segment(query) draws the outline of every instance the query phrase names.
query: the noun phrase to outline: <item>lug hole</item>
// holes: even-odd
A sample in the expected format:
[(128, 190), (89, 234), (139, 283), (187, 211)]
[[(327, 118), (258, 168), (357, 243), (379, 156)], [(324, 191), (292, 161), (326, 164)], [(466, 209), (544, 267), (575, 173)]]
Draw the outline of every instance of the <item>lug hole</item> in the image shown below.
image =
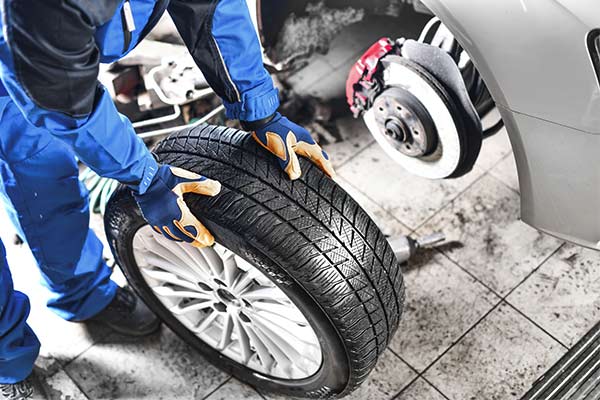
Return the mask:
[(227, 306), (223, 303), (219, 302), (214, 304), (214, 309), (218, 311), (219, 312), (226, 312), (227, 310)]
[(218, 288), (217, 293), (219, 297), (222, 301), (223, 302), (227, 304), (236, 303), (237, 301), (236, 297), (228, 291), (225, 289), (219, 289)]
[(226, 283), (225, 283), (221, 280), (217, 278), (214, 278), (214, 283), (215, 281), (218, 285), (223, 286), (227, 286)]
[(240, 311), (239, 316), (240, 320), (245, 323), (250, 323), (251, 321), (250, 319), (245, 313), (241, 312)]

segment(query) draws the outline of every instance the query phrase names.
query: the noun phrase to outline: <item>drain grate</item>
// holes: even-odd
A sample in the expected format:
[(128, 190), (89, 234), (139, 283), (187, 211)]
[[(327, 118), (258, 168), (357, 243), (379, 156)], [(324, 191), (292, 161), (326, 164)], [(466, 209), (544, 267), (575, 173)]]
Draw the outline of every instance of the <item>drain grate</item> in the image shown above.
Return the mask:
[(535, 382), (532, 388), (521, 400), (595, 400), (600, 399), (600, 323), (598, 323), (570, 350), (548, 371), (539, 379)]

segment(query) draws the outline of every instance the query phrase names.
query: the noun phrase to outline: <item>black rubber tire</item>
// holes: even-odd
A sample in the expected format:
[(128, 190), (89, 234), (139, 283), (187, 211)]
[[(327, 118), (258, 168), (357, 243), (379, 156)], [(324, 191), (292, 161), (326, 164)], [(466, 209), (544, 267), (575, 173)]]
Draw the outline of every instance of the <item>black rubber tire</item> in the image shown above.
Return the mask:
[(204, 125), (173, 134), (157, 145), (155, 152), (161, 162), (194, 171), (221, 182), (223, 191), (214, 198), (192, 195), (185, 198), (191, 210), (211, 231), (218, 242), (256, 265), (280, 287), (301, 310), (319, 337), (325, 359), (316, 375), (300, 380), (285, 380), (259, 374), (223, 356), (211, 347), (206, 345), (171, 315), (150, 290), (136, 265), (132, 250), (132, 243), (135, 232), (146, 223), (128, 190), (121, 188), (112, 198), (105, 214), (106, 233), (115, 257), (134, 289), (171, 329), (202, 353), (209, 361), (237, 378), (263, 390), (294, 396), (320, 398), (343, 396), (351, 392), (368, 376), (397, 329), (403, 308), (404, 286), (400, 267), (386, 239), (376, 225), (351, 197), (309, 161), (301, 160), (302, 178), (292, 182), (280, 169), (275, 158), (260, 148), (246, 132), (228, 128)]

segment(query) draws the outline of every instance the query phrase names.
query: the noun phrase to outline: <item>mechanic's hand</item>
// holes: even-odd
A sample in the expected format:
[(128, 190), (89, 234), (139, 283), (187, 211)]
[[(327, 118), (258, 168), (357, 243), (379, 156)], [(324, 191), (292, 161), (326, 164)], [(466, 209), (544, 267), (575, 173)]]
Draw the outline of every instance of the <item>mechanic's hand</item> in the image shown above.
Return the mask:
[(184, 193), (193, 193), (202, 195), (213, 196), (217, 195), (221, 189), (220, 183), (183, 169), (162, 164), (152, 182), (144, 194), (140, 195), (134, 192), (134, 196), (146, 220), (155, 230), (171, 240), (188, 242), (197, 247), (211, 246), (214, 242), (214, 238), (211, 234), (190, 211), (183, 198)]
[(333, 178), (335, 173), (328, 156), (314, 140), (306, 129), (290, 121), (277, 112), (272, 120), (263, 126), (253, 131), (252, 135), (255, 140), (277, 157), (282, 168), (289, 176), (291, 180), (298, 179), (301, 175), (300, 167), (297, 155), (306, 157), (318, 166), (324, 173)]

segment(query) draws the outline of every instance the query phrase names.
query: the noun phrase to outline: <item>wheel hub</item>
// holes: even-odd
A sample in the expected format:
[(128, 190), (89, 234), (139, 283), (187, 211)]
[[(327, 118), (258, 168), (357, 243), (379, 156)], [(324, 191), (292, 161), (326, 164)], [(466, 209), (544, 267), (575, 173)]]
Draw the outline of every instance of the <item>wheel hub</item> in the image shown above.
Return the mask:
[(238, 307), (242, 306), (238, 298), (225, 289), (221, 288), (216, 291), (217, 296), (221, 301), (223, 303), (226, 305), (232, 305)]
[(176, 319), (205, 343), (231, 359), (255, 371), (271, 376), (284, 379), (302, 379), (314, 375), (321, 365), (323, 356), (320, 343), (315, 332), (303, 314), (287, 295), (259, 270), (247, 261), (219, 244), (201, 249), (171, 241), (156, 233), (147, 225), (136, 231), (133, 242), (134, 256), (146, 282), (160, 301)]
[(387, 142), (401, 153), (409, 157), (420, 157), (428, 155), (434, 150), (437, 143), (437, 133), (430, 116), (417, 98), (407, 91), (399, 88), (389, 88), (376, 98), (373, 107), (378, 128), (386, 138)]
[(404, 125), (398, 118), (394, 117), (390, 117), (390, 118), (386, 120), (384, 128), (385, 128), (385, 134), (392, 139), (397, 141), (404, 142), (406, 138), (406, 135)]

